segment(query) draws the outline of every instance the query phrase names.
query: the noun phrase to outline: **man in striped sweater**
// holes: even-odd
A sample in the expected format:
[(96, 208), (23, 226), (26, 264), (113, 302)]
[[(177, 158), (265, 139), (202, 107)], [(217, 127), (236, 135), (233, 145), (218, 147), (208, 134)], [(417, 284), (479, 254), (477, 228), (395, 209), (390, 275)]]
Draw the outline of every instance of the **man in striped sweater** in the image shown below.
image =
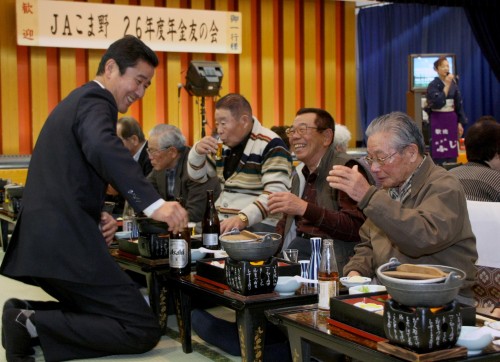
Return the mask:
[[(221, 224), (221, 234), (235, 228), (256, 231), (274, 231), (280, 215), (269, 214), (268, 203), (268, 196), (274, 192), (286, 191), (290, 189), (292, 166), (292, 158), (284, 142), (277, 134), (266, 128), (253, 116), (250, 104), (244, 97), (238, 94), (228, 94), (217, 101), (215, 108), (215, 117), (218, 135), (218, 139), (212, 136), (207, 136), (195, 144), (188, 155), (188, 172), (191, 178), (199, 182), (206, 182), (210, 176), (217, 175), (221, 183), (222, 192), (216, 202)], [(222, 157), (216, 157), (218, 142), (223, 142)]]

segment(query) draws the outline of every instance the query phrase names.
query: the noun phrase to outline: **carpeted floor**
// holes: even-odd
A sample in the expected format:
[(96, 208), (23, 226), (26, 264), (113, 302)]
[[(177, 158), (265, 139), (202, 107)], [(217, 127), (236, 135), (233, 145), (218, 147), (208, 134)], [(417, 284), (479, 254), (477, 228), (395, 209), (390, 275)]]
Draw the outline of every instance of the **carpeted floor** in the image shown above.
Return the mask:
[[(186, 354), (182, 351), (182, 347), (178, 336), (177, 321), (175, 316), (169, 316), (168, 321), (168, 332), (154, 349), (147, 353), (140, 355), (131, 355), (111, 356), (95, 359), (79, 361), (120, 361), (155, 362), (178, 361), (188, 362), (193, 361), (219, 361), (224, 362), (237, 361), (241, 361), (240, 357), (231, 356), (217, 348), (206, 343), (193, 333), (193, 353)], [(0, 276), (0, 309), (6, 300), (13, 297), (21, 299), (42, 300), (51, 300), (49, 296), (39, 288), (31, 286)], [(212, 314), (228, 319), (234, 318), (231, 310), (221, 307), (211, 309)], [(36, 352), (36, 362), (43, 362), (44, 358), (41, 349), (37, 347)], [(6, 362), (5, 353), (4, 349), (0, 345), (0, 362)], [(3, 258), (4, 252), (0, 250), (0, 263)]]

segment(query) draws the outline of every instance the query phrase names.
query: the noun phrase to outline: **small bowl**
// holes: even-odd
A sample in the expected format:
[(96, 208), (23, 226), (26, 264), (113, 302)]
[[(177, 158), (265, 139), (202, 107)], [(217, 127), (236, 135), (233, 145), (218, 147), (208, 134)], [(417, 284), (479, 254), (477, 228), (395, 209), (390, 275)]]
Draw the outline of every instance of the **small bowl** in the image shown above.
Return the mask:
[(298, 281), (298, 280), (291, 276), (281, 276), (277, 278), (279, 279), (278, 280), (274, 290), (283, 296), (293, 295), (297, 289), (301, 286), (301, 282)]
[(359, 294), (373, 293), (378, 292), (382, 292), (386, 291), (386, 287), (382, 285), (357, 285), (359, 286), (354, 286), (349, 288), (349, 293), (350, 295)]
[(118, 239), (130, 239), (131, 237), (131, 231), (120, 231), (115, 233), (115, 238)]
[[(371, 282), (371, 278), (365, 277), (343, 277), (339, 279), (341, 280), (340, 281), (344, 286), (348, 288), (356, 286), (361, 285), (369, 284)], [(357, 278), (355, 279), (352, 278)], [(350, 280), (355, 280), (353, 281)]]
[(486, 331), (480, 331), (481, 327), (466, 326), (462, 326), (460, 334), (456, 343), (457, 345), (465, 347), (468, 349), (468, 356), (472, 356), (480, 354), (482, 350), (488, 346), (492, 342), (493, 338), (492, 334)]
[(202, 252), (198, 249), (191, 249), (191, 262), (195, 262), (195, 261), (203, 259), (206, 255), (207, 254)]
[(500, 331), (500, 321), (494, 321), (492, 322), (485, 322), (485, 325), (489, 327), (490, 328), (494, 329), (498, 331)]

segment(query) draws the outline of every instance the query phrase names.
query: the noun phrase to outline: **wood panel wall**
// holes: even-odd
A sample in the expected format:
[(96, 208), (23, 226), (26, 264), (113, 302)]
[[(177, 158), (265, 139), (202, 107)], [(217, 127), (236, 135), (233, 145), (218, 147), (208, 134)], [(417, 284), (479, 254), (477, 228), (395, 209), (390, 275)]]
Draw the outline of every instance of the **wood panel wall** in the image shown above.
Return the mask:
[[(86, 0), (97, 3), (230, 11), (240, 11), (243, 17), (242, 54), (238, 55), (158, 52), (160, 62), (151, 86), (143, 99), (132, 106), (127, 113), (140, 121), (146, 133), (158, 123), (167, 123), (179, 126), (190, 144), (201, 138), (201, 116), (199, 99), (191, 96), (184, 90), (178, 95), (178, 85), (185, 82), (185, 76), (190, 61), (197, 59), (219, 61), (224, 73), (221, 95), (236, 91), (249, 99), (255, 115), (267, 127), (291, 124), (298, 109), (305, 106), (320, 107), (330, 111), (338, 123), (347, 124), (353, 135), (352, 146), (354, 146), (357, 130), (356, 114), (355, 11), (354, 3), (329, 0), (109, 0)], [(73, 49), (17, 46), (15, 28), (15, 0), (1, 0), (0, 11), (3, 15), (0, 27), (0, 154), (30, 154), (45, 120), (52, 109), (73, 89), (94, 78), (103, 50)], [(207, 135), (213, 130), (213, 98), (206, 98)]]

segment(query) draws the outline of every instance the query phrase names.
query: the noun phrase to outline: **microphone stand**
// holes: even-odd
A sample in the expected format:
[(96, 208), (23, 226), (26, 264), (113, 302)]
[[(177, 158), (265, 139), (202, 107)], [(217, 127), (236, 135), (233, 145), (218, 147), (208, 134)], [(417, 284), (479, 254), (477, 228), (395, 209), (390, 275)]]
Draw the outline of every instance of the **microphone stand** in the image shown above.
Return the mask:
[(200, 107), (201, 117), (202, 124), (201, 137), (204, 138), (206, 134), (205, 127), (207, 122), (206, 119), (205, 114), (206, 116), (205, 107), (205, 98), (203, 95), (201, 98), (201, 103)]

